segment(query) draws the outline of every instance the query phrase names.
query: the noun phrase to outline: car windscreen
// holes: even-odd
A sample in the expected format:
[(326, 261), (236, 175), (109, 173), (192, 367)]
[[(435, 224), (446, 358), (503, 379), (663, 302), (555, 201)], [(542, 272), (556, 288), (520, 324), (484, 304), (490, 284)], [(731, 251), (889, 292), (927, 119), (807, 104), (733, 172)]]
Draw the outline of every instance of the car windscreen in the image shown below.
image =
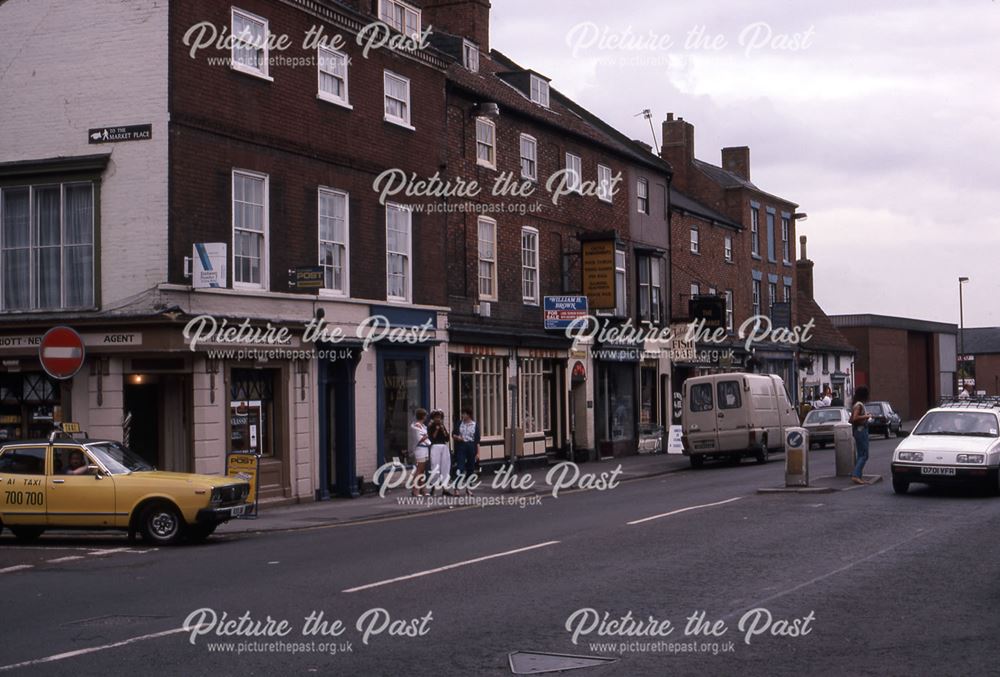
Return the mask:
[(993, 413), (955, 410), (957, 411), (940, 411), (927, 413), (913, 431), (912, 435), (941, 435), (995, 437), (1000, 436), (1000, 427), (997, 416)]
[(806, 417), (805, 424), (811, 424), (832, 423), (840, 421), (842, 417), (842, 410), (838, 409), (821, 409), (811, 411)]
[(883, 407), (881, 403), (869, 403), (864, 405), (867, 413), (879, 416), (884, 415)]
[(132, 451), (116, 442), (105, 442), (88, 445), (88, 448), (108, 470), (112, 474), (127, 474), (131, 472), (152, 471), (153, 467)]

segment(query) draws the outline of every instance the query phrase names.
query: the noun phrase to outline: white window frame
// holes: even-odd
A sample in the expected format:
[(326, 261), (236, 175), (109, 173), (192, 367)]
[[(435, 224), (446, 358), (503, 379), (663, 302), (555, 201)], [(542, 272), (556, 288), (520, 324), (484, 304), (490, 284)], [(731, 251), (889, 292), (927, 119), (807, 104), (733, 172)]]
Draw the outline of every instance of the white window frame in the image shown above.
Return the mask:
[[(497, 132), (496, 123), (485, 117), (476, 117), (476, 151), (477, 165), (496, 170), (497, 165)], [(487, 149), (489, 154), (489, 159), (480, 158), (480, 149)], [(481, 138), (481, 132), (485, 133), (487, 138), (485, 140)]]
[(691, 225), (689, 229), (690, 247), (690, 253), (696, 254), (700, 254), (700, 233), (697, 225)]
[[(479, 216), (477, 220), (477, 251), (478, 255), (477, 276), (477, 284), (479, 291), (478, 299), (486, 301), (498, 301), (497, 253), (498, 225), (496, 220), (485, 216)], [(484, 252), (483, 246), (484, 242), (483, 233), (483, 226), (489, 226), (492, 230), (492, 251)], [(483, 291), (483, 279), (488, 280), (491, 288), (487, 293)], [(489, 266), (489, 276), (483, 276), (483, 270), (484, 263)]]
[(613, 182), (613, 172), (612, 167), (599, 163), (597, 167), (598, 181), (598, 197), (602, 202), (613, 203), (613, 194), (612, 190)]
[[(388, 301), (400, 303), (411, 303), (413, 291), (413, 225), (412, 220), (413, 212), (411, 208), (403, 204), (387, 202), (385, 222), (386, 231), (386, 296)], [(393, 251), (389, 249), (388, 231), (389, 227), (389, 215), (390, 211), (407, 214), (407, 234), (406, 251)], [(389, 262), (392, 255), (404, 256), (406, 260), (404, 284), (406, 293), (402, 296), (389, 294), (390, 287), (389, 280), (390, 271)]]
[[(539, 305), (540, 277), (539, 254), (539, 234), (537, 229), (526, 225), (521, 232), (522, 284), (522, 300), (525, 305)], [(533, 248), (526, 247), (526, 242), (533, 242)], [(533, 273), (533, 280), (529, 283), (528, 276)], [(534, 256), (533, 263), (529, 259), (529, 254)], [(532, 288), (528, 289), (530, 283)]]
[(690, 295), (692, 299), (695, 297), (700, 295), (700, 284), (696, 282), (692, 282), (690, 286)]
[(582, 185), (583, 181), (582, 170), (582, 157), (572, 153), (567, 152), (565, 155), (565, 163), (568, 174), (572, 177), (567, 184), (567, 189), (582, 195)]
[(726, 324), (727, 332), (732, 333), (734, 330), (734, 295), (733, 290), (729, 289), (725, 290), (726, 316)]
[[(320, 266), (324, 267), (324, 287), (319, 290), (320, 295), (343, 297), (350, 297), (350, 217), (349, 194), (344, 191), (321, 186), (318, 190), (317, 201), (317, 233), (319, 249), (318, 254), (318, 261)], [(322, 202), (324, 196), (338, 196), (344, 199), (344, 232), (343, 243), (335, 240), (323, 240), (322, 235)], [(343, 289), (338, 289), (326, 287), (325, 267), (322, 262), (322, 245), (327, 242), (343, 247)]]
[(761, 280), (754, 279), (752, 282), (752, 305), (753, 315), (756, 316), (761, 315)]
[[(411, 130), (416, 129), (411, 125), (412, 109), (412, 95), (410, 79), (388, 70), (385, 70), (383, 80), (384, 99), (383, 100), (384, 120)], [(389, 79), (393, 79), (405, 85), (406, 89), (406, 99), (404, 100), (389, 96), (388, 85)], [(400, 101), (404, 104), (405, 116), (401, 117), (390, 115), (385, 104), (391, 98), (395, 101)]]
[(790, 237), (791, 221), (790, 216), (783, 214), (781, 216), (782, 242), (783, 263), (787, 264), (791, 264), (790, 255)]
[[(506, 394), (508, 357), (461, 356), (457, 360), (457, 368), (460, 403), (468, 398), (476, 415), (476, 419), (480, 426), (481, 437), (482, 441), (502, 439), (504, 429), (510, 424), (505, 415), (507, 402)], [(467, 382), (466, 375), (472, 383), (471, 392), (465, 391), (462, 384)], [(464, 368), (467, 363), (470, 368)]]
[(550, 108), (550, 88), (549, 83), (542, 78), (534, 74), (530, 74), (530, 82), (529, 86), (530, 94), (530, 100), (547, 108)]
[(753, 206), (751, 208), (751, 254), (758, 257), (760, 256), (760, 211), (759, 207)]
[[(353, 109), (349, 101), (349, 74), (350, 58), (346, 53), (323, 46), (317, 46), (317, 98), (349, 109)], [(324, 59), (338, 59), (343, 58), (343, 96), (339, 97), (323, 89), (323, 78), (324, 74), (340, 79), (339, 75), (332, 71), (323, 67)]]
[[(520, 134), (519, 149), (521, 164), (521, 177), (533, 181), (537, 181), (538, 175), (538, 162), (537, 139), (531, 135), (524, 133)], [(525, 160), (531, 162), (531, 172), (525, 172)], [(525, 153), (526, 147), (531, 149), (529, 154)]]
[(478, 45), (468, 40), (463, 39), (463, 64), (470, 72), (477, 73), (479, 72), (479, 50)]
[[(230, 66), (231, 70), (261, 78), (270, 81), (274, 80), (269, 75), (269, 23), (266, 18), (232, 6), (230, 32), (232, 37), (230, 53)], [(238, 38), (241, 33), (236, 31), (235, 22), (237, 15), (247, 21), (261, 25), (264, 39), (264, 44), (259, 47), (261, 53), (261, 68), (253, 68), (238, 61), (236, 57), (237, 50), (244, 46), (256, 46)]]
[[(233, 289), (261, 290), (269, 290), (269, 264), (269, 175), (248, 170), (238, 169), (233, 169), (231, 175), (231, 228), (232, 236), (231, 240), (230, 267), (232, 274), (232, 283)], [(261, 246), (260, 283), (237, 281), (236, 250), (236, 231), (235, 184), (237, 175), (257, 180), (263, 180), (263, 198), (262, 233), (250, 230), (240, 229), (262, 236)]]
[(616, 300), (615, 313), (617, 317), (625, 317), (627, 313), (627, 301), (628, 297), (627, 288), (627, 254), (625, 250), (616, 248), (615, 253)]
[(724, 239), (724, 260), (728, 263), (732, 263), (734, 259), (733, 256), (733, 239), (731, 235), (726, 235)]
[(526, 436), (542, 435), (551, 428), (550, 413), (551, 409), (550, 394), (553, 375), (550, 361), (540, 358), (520, 358), (518, 368), (519, 400), (522, 426)]
[(649, 183), (646, 178), (639, 178), (637, 182), (637, 209), (639, 213), (650, 215)]
[(777, 282), (769, 282), (768, 284), (769, 310), (768, 314), (770, 317), (773, 313), (773, 309), (774, 305), (778, 302)]
[(714, 287), (709, 287), (708, 291), (708, 295), (711, 296), (717, 296), (717, 289)]
[[(422, 13), (420, 9), (399, 0), (378, 0), (378, 12), (379, 20), (401, 33), (413, 37), (420, 37), (422, 29)], [(386, 13), (387, 8), (401, 11), (403, 15), (402, 22), (397, 21), (397, 18)], [(407, 21), (412, 17), (416, 18), (414, 22)], [(415, 27), (410, 25), (415, 22)]]
[(783, 285), (783, 302), (789, 303), (791, 298), (791, 293), (792, 285)]

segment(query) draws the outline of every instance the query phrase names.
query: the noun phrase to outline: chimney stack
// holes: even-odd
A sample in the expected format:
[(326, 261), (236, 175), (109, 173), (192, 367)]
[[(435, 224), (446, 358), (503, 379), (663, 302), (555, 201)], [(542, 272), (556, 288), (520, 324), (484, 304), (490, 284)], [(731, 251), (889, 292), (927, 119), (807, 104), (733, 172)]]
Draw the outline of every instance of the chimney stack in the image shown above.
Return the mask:
[(750, 149), (745, 145), (740, 147), (728, 147), (722, 149), (722, 168), (736, 174), (748, 181), (750, 180)]
[(662, 125), (663, 141), (661, 157), (671, 165), (674, 171), (673, 184), (682, 190), (687, 189), (687, 178), (689, 168), (693, 165), (694, 157), (694, 127), (681, 117), (675, 119), (673, 113), (668, 113), (667, 118)]
[(796, 281), (799, 291), (811, 300), (814, 299), (813, 272), (814, 263), (807, 258), (807, 239), (805, 235), (801, 235), (800, 242), (801, 258), (796, 261)]
[(422, 11), (422, 25), (425, 30), (429, 26), (434, 30), (462, 37), (475, 43), (482, 53), (488, 54), (490, 50), (490, 0), (425, 0), (421, 3)]

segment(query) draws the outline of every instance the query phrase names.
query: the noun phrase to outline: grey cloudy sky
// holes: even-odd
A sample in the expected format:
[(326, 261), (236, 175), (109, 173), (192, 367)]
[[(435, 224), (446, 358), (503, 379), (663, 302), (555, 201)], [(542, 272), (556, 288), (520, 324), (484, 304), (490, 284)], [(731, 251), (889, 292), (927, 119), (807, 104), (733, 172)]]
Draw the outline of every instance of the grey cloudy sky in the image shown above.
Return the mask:
[[(492, 47), (552, 78), (553, 85), (634, 138), (652, 142), (648, 121), (632, 116), (647, 107), (653, 110), (657, 139), (667, 111), (694, 123), (696, 156), (719, 165), (722, 146), (748, 145), (751, 149), (751, 178), (760, 188), (798, 202), (809, 216), (798, 232), (809, 237), (809, 257), (815, 261), (816, 298), (828, 313), (874, 313), (958, 323), (958, 276), (972, 278), (965, 286), (965, 326), (1000, 326), (1000, 74), (1000, 3), (992, 0), (829, 2), (773, 0), (670, 0), (493, 0)], [(699, 46), (688, 43), (693, 31), (704, 38)], [(707, 47), (704, 39), (725, 41)]]

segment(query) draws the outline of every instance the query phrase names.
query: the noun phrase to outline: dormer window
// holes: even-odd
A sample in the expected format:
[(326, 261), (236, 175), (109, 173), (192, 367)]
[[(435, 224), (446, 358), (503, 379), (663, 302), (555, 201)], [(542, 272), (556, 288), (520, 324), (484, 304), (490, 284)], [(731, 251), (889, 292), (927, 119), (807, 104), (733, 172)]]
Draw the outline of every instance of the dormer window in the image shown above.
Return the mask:
[(477, 74), (479, 70), (479, 50), (477, 45), (467, 40), (463, 40), (463, 65), (470, 71)]
[(548, 108), (550, 104), (549, 89), (549, 83), (543, 79), (533, 74), (530, 77), (530, 97), (532, 101)]
[(398, 0), (379, 0), (379, 19), (399, 32), (412, 37), (419, 37), (421, 33), (421, 14), (420, 10)]

